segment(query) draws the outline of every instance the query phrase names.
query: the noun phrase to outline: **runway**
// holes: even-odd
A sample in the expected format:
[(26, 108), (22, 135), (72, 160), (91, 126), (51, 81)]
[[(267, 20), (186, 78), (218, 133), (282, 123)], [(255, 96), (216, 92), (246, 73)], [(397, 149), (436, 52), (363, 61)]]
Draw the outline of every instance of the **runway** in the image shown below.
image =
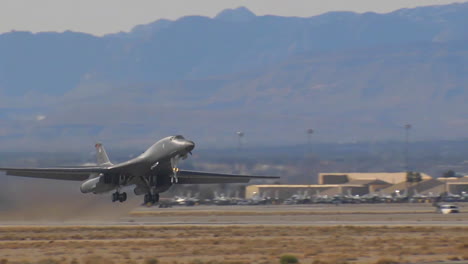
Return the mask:
[(364, 205), (347, 204), (338, 206), (332, 205), (285, 205), (253, 206), (213, 206), (181, 207), (162, 209), (148, 208), (141, 208), (132, 212), (131, 216), (120, 219), (121, 223), (144, 225), (150, 225), (154, 224), (161, 225), (294, 225), (327, 226), (347, 225), (360, 226), (468, 226), (468, 208), (460, 204), (461, 213), (457, 214), (442, 215), (436, 212), (435, 208), (428, 204), (384, 204)]
[(90, 218), (85, 220), (77, 220), (72, 218), (60, 220), (31, 220), (0, 221), (1, 226), (68, 226), (72, 225), (89, 226), (142, 226), (149, 226), (153, 225), (162, 226), (173, 226), (196, 225), (210, 226), (233, 225), (239, 226), (258, 225), (301, 226), (464, 226), (468, 226), (468, 204), (459, 203), (461, 213), (445, 215), (437, 213), (435, 208), (429, 204), (360, 204), (328, 205), (277, 205), (255, 206), (190, 206), (180, 206), (169, 208), (147, 207), (138, 207), (125, 215), (111, 220), (107, 219), (103, 220)]

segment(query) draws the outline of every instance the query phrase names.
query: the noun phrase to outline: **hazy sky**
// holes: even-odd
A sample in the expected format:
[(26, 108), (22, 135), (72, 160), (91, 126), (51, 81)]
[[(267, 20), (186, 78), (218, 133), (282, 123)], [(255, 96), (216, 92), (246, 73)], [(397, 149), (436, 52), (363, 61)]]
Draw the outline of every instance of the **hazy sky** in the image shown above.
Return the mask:
[(387, 12), (402, 8), (429, 5), (443, 4), (466, 1), (442, 0), (329, 0), (325, 1), (311, 0), (78, 0), (0, 0), (0, 33), (16, 30), (26, 30), (35, 32), (42, 31), (59, 31), (70, 30), (91, 33), (97, 35), (122, 31), (128, 31), (135, 25), (148, 23), (161, 18), (174, 19), (187, 15), (195, 15), (214, 16), (223, 9), (244, 6), (248, 8), (258, 15), (272, 14), (287, 16), (311, 16), (334, 10), (341, 10), (361, 12), (371, 11), (378, 12)]

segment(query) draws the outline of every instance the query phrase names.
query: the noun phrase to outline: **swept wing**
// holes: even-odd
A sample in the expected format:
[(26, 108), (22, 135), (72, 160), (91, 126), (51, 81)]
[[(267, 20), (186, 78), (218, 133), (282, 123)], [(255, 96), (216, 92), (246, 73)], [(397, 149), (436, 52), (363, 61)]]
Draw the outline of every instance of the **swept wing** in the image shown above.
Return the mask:
[(179, 170), (177, 174), (178, 182), (180, 184), (207, 184), (230, 183), (246, 183), (250, 181), (248, 180), (255, 179), (278, 179), (281, 177), (271, 176), (262, 176), (240, 175), (231, 174), (215, 173), (205, 172), (186, 170)]
[(0, 168), (0, 171), (5, 171), (6, 175), (18, 176), (36, 178), (53, 179), (62, 180), (79, 181), (83, 181), (89, 178), (90, 174), (95, 173), (103, 173), (109, 170), (108, 168), (102, 167), (62, 167), (58, 168)]

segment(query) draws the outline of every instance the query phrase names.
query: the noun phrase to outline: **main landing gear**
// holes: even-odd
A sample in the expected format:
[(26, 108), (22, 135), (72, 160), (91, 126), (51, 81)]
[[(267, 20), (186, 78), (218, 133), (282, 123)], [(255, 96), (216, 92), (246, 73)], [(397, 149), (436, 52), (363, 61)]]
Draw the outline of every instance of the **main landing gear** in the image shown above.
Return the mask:
[(112, 196), (112, 202), (117, 202), (115, 201), (124, 202), (127, 200), (127, 196), (126, 192), (121, 193), (117, 191), (118, 192), (113, 193)]
[(149, 205), (147, 206), (152, 206), (154, 204), (159, 202), (159, 194), (157, 193), (153, 194), (149, 193), (144, 196), (144, 204)]

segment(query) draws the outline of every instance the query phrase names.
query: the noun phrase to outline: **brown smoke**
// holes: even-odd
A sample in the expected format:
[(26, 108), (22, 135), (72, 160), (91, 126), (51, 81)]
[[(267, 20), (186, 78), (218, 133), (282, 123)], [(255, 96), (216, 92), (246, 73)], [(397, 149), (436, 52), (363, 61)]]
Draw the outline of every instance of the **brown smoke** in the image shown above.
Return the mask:
[(127, 215), (141, 203), (142, 197), (135, 197), (131, 189), (123, 189), (127, 192), (128, 198), (127, 202), (122, 203), (118, 202), (112, 203), (111, 198), (111, 193), (98, 195), (92, 194), (82, 194), (79, 189), (81, 182), (75, 182), (16, 177), (2, 176), (2, 183), (0, 187), (0, 221), (7, 222), (31, 224), (51, 221), (58, 222), (93, 221), (105, 221), (114, 222)]

